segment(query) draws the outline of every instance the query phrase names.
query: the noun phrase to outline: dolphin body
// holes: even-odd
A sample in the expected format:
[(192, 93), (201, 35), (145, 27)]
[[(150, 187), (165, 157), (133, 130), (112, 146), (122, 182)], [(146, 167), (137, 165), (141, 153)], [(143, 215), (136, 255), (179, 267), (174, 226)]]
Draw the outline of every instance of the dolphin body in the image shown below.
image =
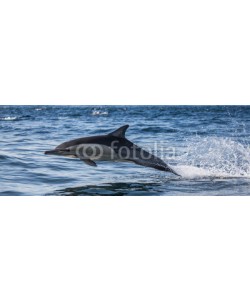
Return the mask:
[(135, 145), (125, 137), (125, 133), (129, 126), (130, 125), (126, 125), (106, 135), (85, 137), (72, 140), (62, 143), (53, 150), (45, 151), (43, 154), (64, 156), (67, 157), (78, 158), (85, 163), (91, 166), (97, 166), (96, 161), (115, 161), (132, 162), (146, 167), (150, 167), (159, 170), (172, 173), (178, 176), (180, 176), (161, 159)]

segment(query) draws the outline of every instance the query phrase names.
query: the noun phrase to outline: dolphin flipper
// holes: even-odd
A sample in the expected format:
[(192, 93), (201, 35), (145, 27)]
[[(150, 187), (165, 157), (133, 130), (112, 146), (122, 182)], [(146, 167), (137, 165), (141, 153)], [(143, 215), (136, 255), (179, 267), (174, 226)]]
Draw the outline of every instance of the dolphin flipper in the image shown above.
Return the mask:
[(95, 167), (97, 167), (97, 165), (94, 161), (90, 159), (81, 158), (79, 159), (88, 165)]

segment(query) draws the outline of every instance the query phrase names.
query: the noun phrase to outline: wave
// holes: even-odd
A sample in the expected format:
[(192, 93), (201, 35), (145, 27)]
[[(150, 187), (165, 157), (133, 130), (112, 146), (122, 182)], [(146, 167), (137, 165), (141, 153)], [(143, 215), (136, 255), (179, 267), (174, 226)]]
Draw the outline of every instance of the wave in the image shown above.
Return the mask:
[(0, 154), (0, 160), (7, 160), (9, 157), (10, 156)]
[(14, 121), (25, 120), (30, 119), (33, 117), (30, 115), (24, 115), (22, 116), (12, 116), (0, 117), (0, 121)]
[[(139, 130), (143, 132), (156, 133), (161, 132), (162, 128), (163, 127), (155, 126), (146, 126), (148, 127), (143, 127)], [(167, 133), (173, 133), (178, 132), (178, 129), (174, 128), (168, 128), (164, 129), (164, 132)]]
[(229, 178), (241, 177), (250, 178), (250, 145), (236, 141), (231, 138), (213, 137), (209, 137), (203, 138), (199, 137), (188, 141), (183, 154), (175, 158), (176, 167), (173, 168), (184, 178), (190, 179), (199, 178), (206, 178), (210, 177), (217, 178)]

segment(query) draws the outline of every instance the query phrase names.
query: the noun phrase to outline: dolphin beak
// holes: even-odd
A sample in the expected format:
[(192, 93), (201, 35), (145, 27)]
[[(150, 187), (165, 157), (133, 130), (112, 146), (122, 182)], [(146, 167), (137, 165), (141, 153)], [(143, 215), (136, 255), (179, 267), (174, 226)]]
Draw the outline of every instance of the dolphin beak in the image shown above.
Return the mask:
[(48, 151), (45, 151), (44, 154), (49, 155), (53, 155), (54, 153), (54, 155), (58, 154), (58, 151), (56, 150), (52, 150)]

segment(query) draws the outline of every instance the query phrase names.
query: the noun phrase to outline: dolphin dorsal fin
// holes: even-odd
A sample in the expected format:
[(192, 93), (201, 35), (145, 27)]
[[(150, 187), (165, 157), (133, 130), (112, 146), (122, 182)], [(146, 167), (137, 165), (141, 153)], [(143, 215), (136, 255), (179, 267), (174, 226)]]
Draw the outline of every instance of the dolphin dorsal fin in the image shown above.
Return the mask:
[(129, 126), (130, 125), (125, 125), (116, 130), (110, 133), (109, 135), (115, 136), (116, 137), (125, 138), (125, 133)]

